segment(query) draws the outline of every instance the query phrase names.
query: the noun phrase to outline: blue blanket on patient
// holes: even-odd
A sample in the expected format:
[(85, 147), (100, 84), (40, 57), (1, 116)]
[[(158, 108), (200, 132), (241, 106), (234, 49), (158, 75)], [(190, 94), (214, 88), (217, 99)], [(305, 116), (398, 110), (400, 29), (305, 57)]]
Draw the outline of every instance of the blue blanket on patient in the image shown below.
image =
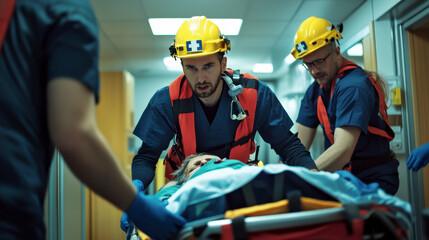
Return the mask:
[(299, 190), (302, 196), (325, 200), (337, 201), (343, 204), (368, 202), (378, 204), (394, 206), (407, 213), (411, 212), (410, 204), (379, 189), (377, 184), (365, 184), (349, 172), (341, 171), (335, 173), (323, 172), (314, 172), (302, 167), (293, 167), (282, 164), (268, 164), (263, 167), (249, 166), (235, 160), (227, 160), (217, 164), (212, 160), (197, 171), (183, 186), (172, 189), (167, 188), (163, 191), (169, 191), (170, 195), (166, 198), (168, 202), (167, 209), (180, 214), (190, 221), (223, 213), (227, 210), (248, 206), (250, 204), (260, 204), (275, 201), (286, 198), (287, 192)]

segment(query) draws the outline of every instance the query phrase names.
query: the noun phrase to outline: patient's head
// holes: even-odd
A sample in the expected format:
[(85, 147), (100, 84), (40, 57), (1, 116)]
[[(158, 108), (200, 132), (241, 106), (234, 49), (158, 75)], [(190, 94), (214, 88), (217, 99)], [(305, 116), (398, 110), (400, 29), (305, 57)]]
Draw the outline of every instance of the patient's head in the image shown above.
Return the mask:
[(188, 156), (184, 161), (181, 167), (173, 173), (173, 175), (179, 185), (183, 184), (185, 182), (200, 168), (212, 159), (215, 158), (220, 158), (217, 156), (204, 153), (198, 153), (200, 154), (192, 155)]

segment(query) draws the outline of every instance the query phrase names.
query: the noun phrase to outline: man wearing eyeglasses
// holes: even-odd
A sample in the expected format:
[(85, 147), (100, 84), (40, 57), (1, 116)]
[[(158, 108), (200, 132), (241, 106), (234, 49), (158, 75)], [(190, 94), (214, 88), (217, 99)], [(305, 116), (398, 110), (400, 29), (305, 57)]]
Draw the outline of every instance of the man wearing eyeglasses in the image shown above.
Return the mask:
[(335, 41), (341, 39), (342, 24), (337, 28), (325, 19), (310, 17), (301, 24), (295, 36), (295, 46), (291, 53), (296, 59), (302, 60), (303, 65), (310, 73), (315, 80), (308, 88), (302, 101), (297, 121), (298, 125), (298, 136), (308, 150), (313, 141), (318, 125), (322, 126), (325, 139), (325, 152), (315, 160), (318, 169), (332, 172), (343, 169), (349, 170), (364, 182), (369, 183), (375, 182), (389, 194), (396, 194), (399, 185), (398, 170), (398, 163), (390, 149), (389, 142), (395, 136), (388, 123), (385, 100), (385, 91), (386, 83), (375, 73), (364, 70), (341, 55), (340, 48)]

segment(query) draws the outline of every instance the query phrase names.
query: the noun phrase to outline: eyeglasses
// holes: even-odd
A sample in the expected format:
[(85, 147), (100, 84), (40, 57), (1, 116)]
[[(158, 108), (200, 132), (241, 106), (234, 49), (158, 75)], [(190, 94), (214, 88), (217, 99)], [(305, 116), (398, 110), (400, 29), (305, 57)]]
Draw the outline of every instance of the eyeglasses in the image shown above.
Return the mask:
[(330, 56), (331, 52), (330, 52), (327, 56), (323, 58), (317, 59), (311, 62), (303, 62), (302, 64), (307, 70), (310, 69), (314, 66), (319, 69), (324, 67), (326, 63), (326, 59)]

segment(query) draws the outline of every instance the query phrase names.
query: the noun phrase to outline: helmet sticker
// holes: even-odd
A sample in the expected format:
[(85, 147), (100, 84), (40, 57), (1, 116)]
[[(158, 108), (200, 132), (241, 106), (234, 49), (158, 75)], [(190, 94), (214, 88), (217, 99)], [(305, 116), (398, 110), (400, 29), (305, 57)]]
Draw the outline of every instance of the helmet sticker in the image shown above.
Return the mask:
[(301, 42), (296, 45), (296, 49), (298, 53), (304, 52), (304, 51), (308, 50), (308, 48), (305, 42), (306, 41), (303, 41)]
[(190, 41), (186, 41), (187, 52), (198, 52), (203, 50), (202, 47), (202, 40), (192, 40)]

